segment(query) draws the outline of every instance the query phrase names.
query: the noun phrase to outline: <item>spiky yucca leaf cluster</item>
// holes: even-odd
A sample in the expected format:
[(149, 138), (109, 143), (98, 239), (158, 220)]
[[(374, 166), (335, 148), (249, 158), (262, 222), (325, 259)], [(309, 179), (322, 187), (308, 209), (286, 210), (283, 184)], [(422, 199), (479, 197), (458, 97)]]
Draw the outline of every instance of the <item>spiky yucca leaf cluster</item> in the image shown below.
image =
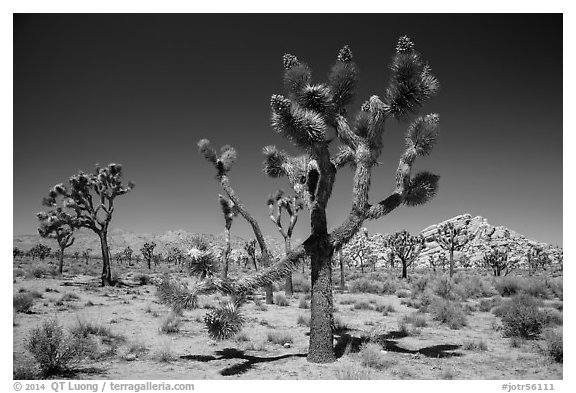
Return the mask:
[(404, 195), (404, 203), (408, 206), (416, 206), (424, 204), (433, 198), (437, 194), (439, 180), (439, 176), (427, 171), (422, 171), (410, 179), (410, 181)]
[(324, 140), (326, 133), (326, 123), (320, 114), (312, 110), (306, 109), (297, 104), (291, 104), (289, 100), (280, 95), (273, 95), (271, 101), (272, 114), (271, 119), (272, 125), (277, 132), (293, 142), (297, 146), (306, 150), (310, 148), (313, 144)]
[(274, 146), (270, 146), (263, 147), (263, 153), (265, 156), (264, 167), (264, 171), (269, 177), (276, 178), (285, 175), (285, 171), (283, 167), (286, 164), (288, 157), (284, 152), (280, 151)]
[(284, 54), (283, 57), (283, 65), (286, 70), (287, 70), (295, 66), (300, 64), (300, 63), (295, 55), (289, 54)]
[(207, 327), (210, 337), (215, 340), (222, 340), (231, 338), (239, 332), (240, 332), (244, 323), (244, 318), (239, 309), (233, 302), (227, 302), (227, 303), (207, 313), (204, 318), (204, 321)]
[(396, 48), (396, 52), (399, 54), (409, 53), (413, 51), (414, 49), (414, 44), (410, 39), (408, 36), (405, 35), (400, 37), (397, 43)]
[(188, 252), (190, 259), (188, 266), (189, 271), (191, 275), (197, 276), (201, 279), (215, 275), (219, 270), (218, 258), (216, 254), (213, 249), (203, 250), (199, 250), (193, 249)]
[(353, 57), (352, 52), (349, 46), (347, 44), (338, 51), (337, 61), (342, 62), (347, 62), (351, 61)]
[(406, 145), (415, 149), (418, 155), (423, 156), (429, 155), (437, 141), (438, 137), (439, 116), (436, 114), (430, 114), (424, 117), (419, 117), (409, 125), (406, 135)]
[(197, 144), (199, 149), (199, 153), (204, 156), (207, 161), (212, 163), (217, 170), (217, 177), (220, 177), (228, 173), (231, 169), (237, 158), (237, 153), (235, 149), (229, 145), (224, 145), (220, 150), (220, 157), (216, 152), (210, 145), (210, 141), (207, 139), (201, 139)]
[(299, 62), (296, 56), (288, 54), (283, 56), (283, 65), (285, 69), (283, 79), (284, 87), (289, 96), (291, 97), (303, 88), (311, 83), (312, 77), (310, 68), (306, 64)]

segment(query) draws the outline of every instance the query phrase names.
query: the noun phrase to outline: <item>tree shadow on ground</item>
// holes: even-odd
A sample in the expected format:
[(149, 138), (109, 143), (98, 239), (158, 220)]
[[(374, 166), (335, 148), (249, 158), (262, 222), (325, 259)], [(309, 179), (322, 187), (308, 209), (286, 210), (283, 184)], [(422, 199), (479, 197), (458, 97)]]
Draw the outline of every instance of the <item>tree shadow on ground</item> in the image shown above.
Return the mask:
[(59, 372), (44, 376), (47, 379), (87, 379), (85, 377), (89, 375), (93, 375), (104, 374), (106, 371), (106, 369), (97, 367), (77, 367), (59, 371)]
[(341, 357), (347, 352), (359, 352), (362, 345), (369, 342), (379, 344), (384, 350), (392, 352), (412, 354), (420, 354), (432, 358), (445, 358), (462, 356), (462, 353), (454, 352), (461, 345), (448, 344), (436, 345), (413, 350), (407, 349), (400, 346), (396, 340), (407, 336), (406, 332), (392, 331), (385, 334), (378, 335), (371, 337), (365, 336), (357, 337), (350, 334), (345, 330), (340, 330), (334, 333), (337, 335), (335, 349), (335, 354), (337, 358)]
[(248, 371), (256, 364), (276, 361), (292, 357), (306, 357), (308, 354), (289, 354), (272, 357), (259, 357), (245, 354), (243, 351), (233, 348), (225, 348), (219, 351), (215, 351), (218, 356), (206, 355), (184, 355), (180, 357), (183, 359), (190, 360), (194, 360), (202, 362), (207, 362), (219, 360), (237, 359), (244, 360), (244, 362), (228, 367), (220, 371), (220, 375), (227, 376), (242, 374)]

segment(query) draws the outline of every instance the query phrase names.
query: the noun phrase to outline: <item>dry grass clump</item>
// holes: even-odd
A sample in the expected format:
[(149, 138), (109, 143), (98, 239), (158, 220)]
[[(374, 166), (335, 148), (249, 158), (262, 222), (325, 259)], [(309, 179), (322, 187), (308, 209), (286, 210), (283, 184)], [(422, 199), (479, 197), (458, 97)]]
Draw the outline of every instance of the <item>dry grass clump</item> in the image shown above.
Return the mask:
[(433, 319), (447, 325), (452, 329), (459, 329), (466, 325), (466, 316), (462, 306), (458, 303), (450, 300), (440, 299), (431, 304), (430, 309), (433, 316)]
[(305, 297), (300, 297), (299, 302), (299, 308), (303, 309), (307, 309), (310, 308), (310, 304), (309, 303), (306, 299)]
[(278, 331), (268, 331), (267, 336), (267, 340), (275, 344), (283, 345), (287, 343), (293, 343), (293, 339), (292, 335), (288, 332)]
[(287, 299), (284, 294), (280, 293), (276, 293), (274, 296), (274, 304), (279, 305), (277, 306), (285, 307), (290, 305), (289, 301)]
[(486, 342), (482, 340), (476, 341), (470, 341), (470, 340), (463, 343), (462, 347), (464, 350), (477, 351), (487, 351), (488, 349)]
[(170, 334), (173, 333), (178, 333), (180, 330), (180, 326), (182, 322), (180, 317), (174, 312), (170, 312), (167, 317), (163, 320), (159, 330), (162, 333)]
[(405, 315), (402, 320), (406, 323), (409, 323), (418, 328), (425, 327), (427, 326), (427, 321), (425, 315), (422, 314), (424, 313), (419, 312), (415, 312), (409, 315)]
[(383, 351), (380, 345), (373, 343), (364, 343), (361, 348), (359, 354), (361, 361), (362, 366), (376, 369), (381, 370), (391, 367), (393, 363)]
[(167, 363), (177, 360), (177, 356), (176, 355), (172, 349), (171, 346), (169, 342), (164, 342), (159, 349), (155, 351), (154, 355), (154, 359), (160, 362)]
[(25, 313), (30, 313), (32, 308), (34, 304), (34, 297), (29, 293), (20, 293), (13, 296), (13, 307), (16, 312)]
[(310, 316), (304, 315), (299, 315), (297, 320), (297, 324), (303, 326), (309, 327), (310, 325), (310, 320), (311, 320)]
[(336, 380), (371, 380), (375, 379), (374, 372), (369, 368), (359, 366), (355, 364), (349, 364), (339, 367), (336, 371)]

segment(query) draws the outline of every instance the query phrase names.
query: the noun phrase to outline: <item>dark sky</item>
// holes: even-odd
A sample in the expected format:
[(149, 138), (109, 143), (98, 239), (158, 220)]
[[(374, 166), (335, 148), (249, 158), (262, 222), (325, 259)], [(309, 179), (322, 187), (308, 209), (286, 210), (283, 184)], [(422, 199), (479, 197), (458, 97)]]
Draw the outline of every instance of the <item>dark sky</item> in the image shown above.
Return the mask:
[[(34, 213), (42, 209), (41, 200), (52, 186), (81, 170), (91, 171), (96, 163), (122, 162), (126, 179), (136, 182), (136, 189), (117, 200), (112, 227), (142, 233), (159, 232), (174, 229), (212, 233), (221, 233), (224, 226), (216, 196), (222, 192), (213, 169), (197, 152), (197, 140), (208, 137), (216, 148), (229, 143), (238, 149), (238, 160), (230, 175), (233, 186), (269, 236), (278, 236), (267, 216), (266, 196), (277, 188), (288, 188), (285, 179), (269, 179), (262, 173), (262, 146), (273, 144), (298, 153), (270, 128), (269, 96), (283, 92), (281, 80), (283, 53), (293, 53), (312, 67), (315, 83), (323, 81), (341, 46), (349, 43), (360, 70), (361, 84), (353, 111), (372, 94), (382, 95), (389, 75), (387, 69), (398, 36), (408, 34), (440, 80), (442, 92), (427, 103), (422, 113), (438, 112), (441, 117), (441, 138), (431, 157), (418, 159), (415, 170), (428, 170), (441, 175), (439, 195), (429, 204), (414, 208), (402, 206), (385, 218), (365, 224), (371, 232), (388, 233), (403, 229), (415, 232), (429, 225), (465, 212), (487, 218), (493, 225), (504, 225), (533, 239), (562, 245), (562, 14), (500, 15), (489, 14), (403, 15), (388, 14), (290, 15), (211, 14), (147, 15), (23, 15), (14, 15), (14, 234), (35, 233), (37, 222)], [(385, 137), (385, 148), (372, 181), (371, 201), (377, 202), (393, 190), (395, 172), (402, 147), (405, 124), (390, 122)], [(339, 173), (329, 208), (329, 226), (337, 226), (351, 207), (351, 170), (345, 169)], [(309, 231), (308, 213), (302, 212), (295, 235), (303, 239)], [(248, 238), (251, 229), (239, 218), (232, 227), (233, 233)]]

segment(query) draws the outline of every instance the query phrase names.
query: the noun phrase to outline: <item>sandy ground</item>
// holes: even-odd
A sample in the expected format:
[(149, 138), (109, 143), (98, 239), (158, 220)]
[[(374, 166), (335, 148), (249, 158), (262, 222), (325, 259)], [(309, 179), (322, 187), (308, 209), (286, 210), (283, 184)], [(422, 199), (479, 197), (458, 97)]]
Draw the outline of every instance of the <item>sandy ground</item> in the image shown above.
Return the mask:
[[(130, 287), (99, 287), (96, 271), (89, 275), (73, 274), (84, 267), (77, 261), (77, 268), (67, 268), (63, 276), (52, 278), (15, 277), (13, 292), (34, 291), (41, 294), (29, 313), (14, 313), (13, 357), (15, 366), (30, 363), (32, 358), (25, 348), (24, 342), (31, 329), (48, 319), (56, 318), (60, 324), (68, 328), (83, 320), (108, 327), (113, 334), (123, 338), (100, 346), (103, 353), (96, 359), (83, 361), (69, 377), (76, 379), (186, 379), (331, 379), (342, 378), (343, 373), (350, 372), (376, 379), (516, 379), (527, 380), (562, 379), (562, 364), (553, 363), (541, 350), (542, 342), (538, 340), (523, 342), (519, 348), (512, 348), (508, 339), (495, 329), (500, 320), (491, 313), (476, 311), (468, 316), (468, 325), (456, 331), (433, 320), (426, 313), (427, 327), (414, 328), (408, 325), (410, 333), (406, 338), (397, 333), (401, 319), (417, 310), (401, 304), (401, 299), (393, 295), (335, 293), (336, 318), (347, 327), (336, 338), (342, 355), (333, 364), (313, 364), (306, 361), (309, 328), (298, 324), (299, 315), (309, 316), (310, 309), (299, 309), (300, 298), (305, 295), (297, 292), (289, 301), (289, 306), (258, 305), (251, 301), (241, 308), (246, 320), (242, 340), (234, 339), (215, 342), (208, 337), (202, 318), (211, 307), (218, 304), (221, 296), (215, 295), (202, 298), (198, 309), (184, 312), (178, 332), (166, 334), (159, 329), (172, 311), (156, 301), (154, 284)], [(388, 366), (381, 370), (362, 367), (358, 352), (344, 350), (347, 342), (355, 343), (370, 332), (378, 332), (382, 339), (382, 352), (390, 361)], [(387, 315), (373, 310), (356, 310), (353, 303), (362, 301), (391, 305), (395, 310)], [(120, 268), (118, 272), (124, 281), (133, 282), (136, 275), (145, 273), (158, 278), (162, 272), (150, 272), (145, 268)], [(293, 339), (290, 347), (269, 342), (266, 335), (270, 332), (284, 333)], [(463, 349), (463, 345), (470, 341), (483, 341), (488, 348), (484, 351)], [(129, 354), (130, 348), (137, 344), (146, 349), (134, 356)], [(24, 270), (33, 265), (32, 261), (20, 261), (14, 266)], [(67, 294), (76, 295), (77, 299), (61, 300)], [(161, 353), (169, 354), (170, 360), (162, 359)], [(256, 298), (263, 300), (263, 293), (257, 293)], [(477, 303), (479, 298), (468, 302)]]

